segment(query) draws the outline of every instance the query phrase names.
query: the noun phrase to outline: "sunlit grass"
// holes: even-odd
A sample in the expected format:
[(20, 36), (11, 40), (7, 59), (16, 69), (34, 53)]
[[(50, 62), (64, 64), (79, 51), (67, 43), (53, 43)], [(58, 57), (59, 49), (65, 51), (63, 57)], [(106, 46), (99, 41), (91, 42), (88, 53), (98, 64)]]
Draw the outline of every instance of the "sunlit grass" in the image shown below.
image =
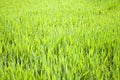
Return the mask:
[(120, 45), (120, 4), (120, 0), (48, 0), (50, 1), (44, 0), (26, 0), (22, 1), (18, 0), (1, 0), (0, 3), (0, 80), (58, 80), (114, 80), (120, 80), (120, 65), (119, 61)]

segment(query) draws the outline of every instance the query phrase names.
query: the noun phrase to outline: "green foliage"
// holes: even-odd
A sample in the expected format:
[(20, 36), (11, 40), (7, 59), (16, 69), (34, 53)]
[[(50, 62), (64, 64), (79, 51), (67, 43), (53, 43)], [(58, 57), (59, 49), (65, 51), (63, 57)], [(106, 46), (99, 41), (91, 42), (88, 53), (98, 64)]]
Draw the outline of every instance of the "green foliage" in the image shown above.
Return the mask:
[(120, 1), (118, 0), (26, 0), (22, 1), (18, 0), (1, 0), (0, 3), (0, 80), (62, 80), (116, 80), (120, 80), (120, 58), (120, 27)]

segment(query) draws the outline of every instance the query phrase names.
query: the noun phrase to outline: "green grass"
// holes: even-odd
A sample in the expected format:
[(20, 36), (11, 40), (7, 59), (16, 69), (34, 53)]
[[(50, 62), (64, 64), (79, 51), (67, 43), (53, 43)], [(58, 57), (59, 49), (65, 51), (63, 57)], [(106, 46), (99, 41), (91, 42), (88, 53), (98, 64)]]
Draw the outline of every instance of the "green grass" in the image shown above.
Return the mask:
[(0, 80), (119, 80), (120, 78), (120, 38), (120, 0), (22, 0), (24, 1), (18, 0), (1, 0), (0, 3)]

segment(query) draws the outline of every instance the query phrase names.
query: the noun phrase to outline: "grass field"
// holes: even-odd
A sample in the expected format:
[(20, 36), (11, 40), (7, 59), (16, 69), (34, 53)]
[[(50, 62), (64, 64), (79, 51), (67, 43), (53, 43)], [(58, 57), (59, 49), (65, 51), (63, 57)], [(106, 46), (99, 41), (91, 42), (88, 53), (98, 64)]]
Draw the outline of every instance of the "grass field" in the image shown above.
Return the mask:
[(120, 0), (22, 0), (0, 0), (0, 80), (120, 80)]

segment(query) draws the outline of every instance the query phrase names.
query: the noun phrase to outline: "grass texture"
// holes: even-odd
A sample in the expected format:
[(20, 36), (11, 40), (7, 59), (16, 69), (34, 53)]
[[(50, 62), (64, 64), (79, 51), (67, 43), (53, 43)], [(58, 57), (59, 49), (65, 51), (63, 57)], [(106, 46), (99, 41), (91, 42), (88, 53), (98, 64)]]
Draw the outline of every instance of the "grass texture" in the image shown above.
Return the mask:
[(26, 0), (20, 1), (22, 0), (0, 0), (0, 80), (119, 80), (120, 78), (120, 38), (120, 0)]

